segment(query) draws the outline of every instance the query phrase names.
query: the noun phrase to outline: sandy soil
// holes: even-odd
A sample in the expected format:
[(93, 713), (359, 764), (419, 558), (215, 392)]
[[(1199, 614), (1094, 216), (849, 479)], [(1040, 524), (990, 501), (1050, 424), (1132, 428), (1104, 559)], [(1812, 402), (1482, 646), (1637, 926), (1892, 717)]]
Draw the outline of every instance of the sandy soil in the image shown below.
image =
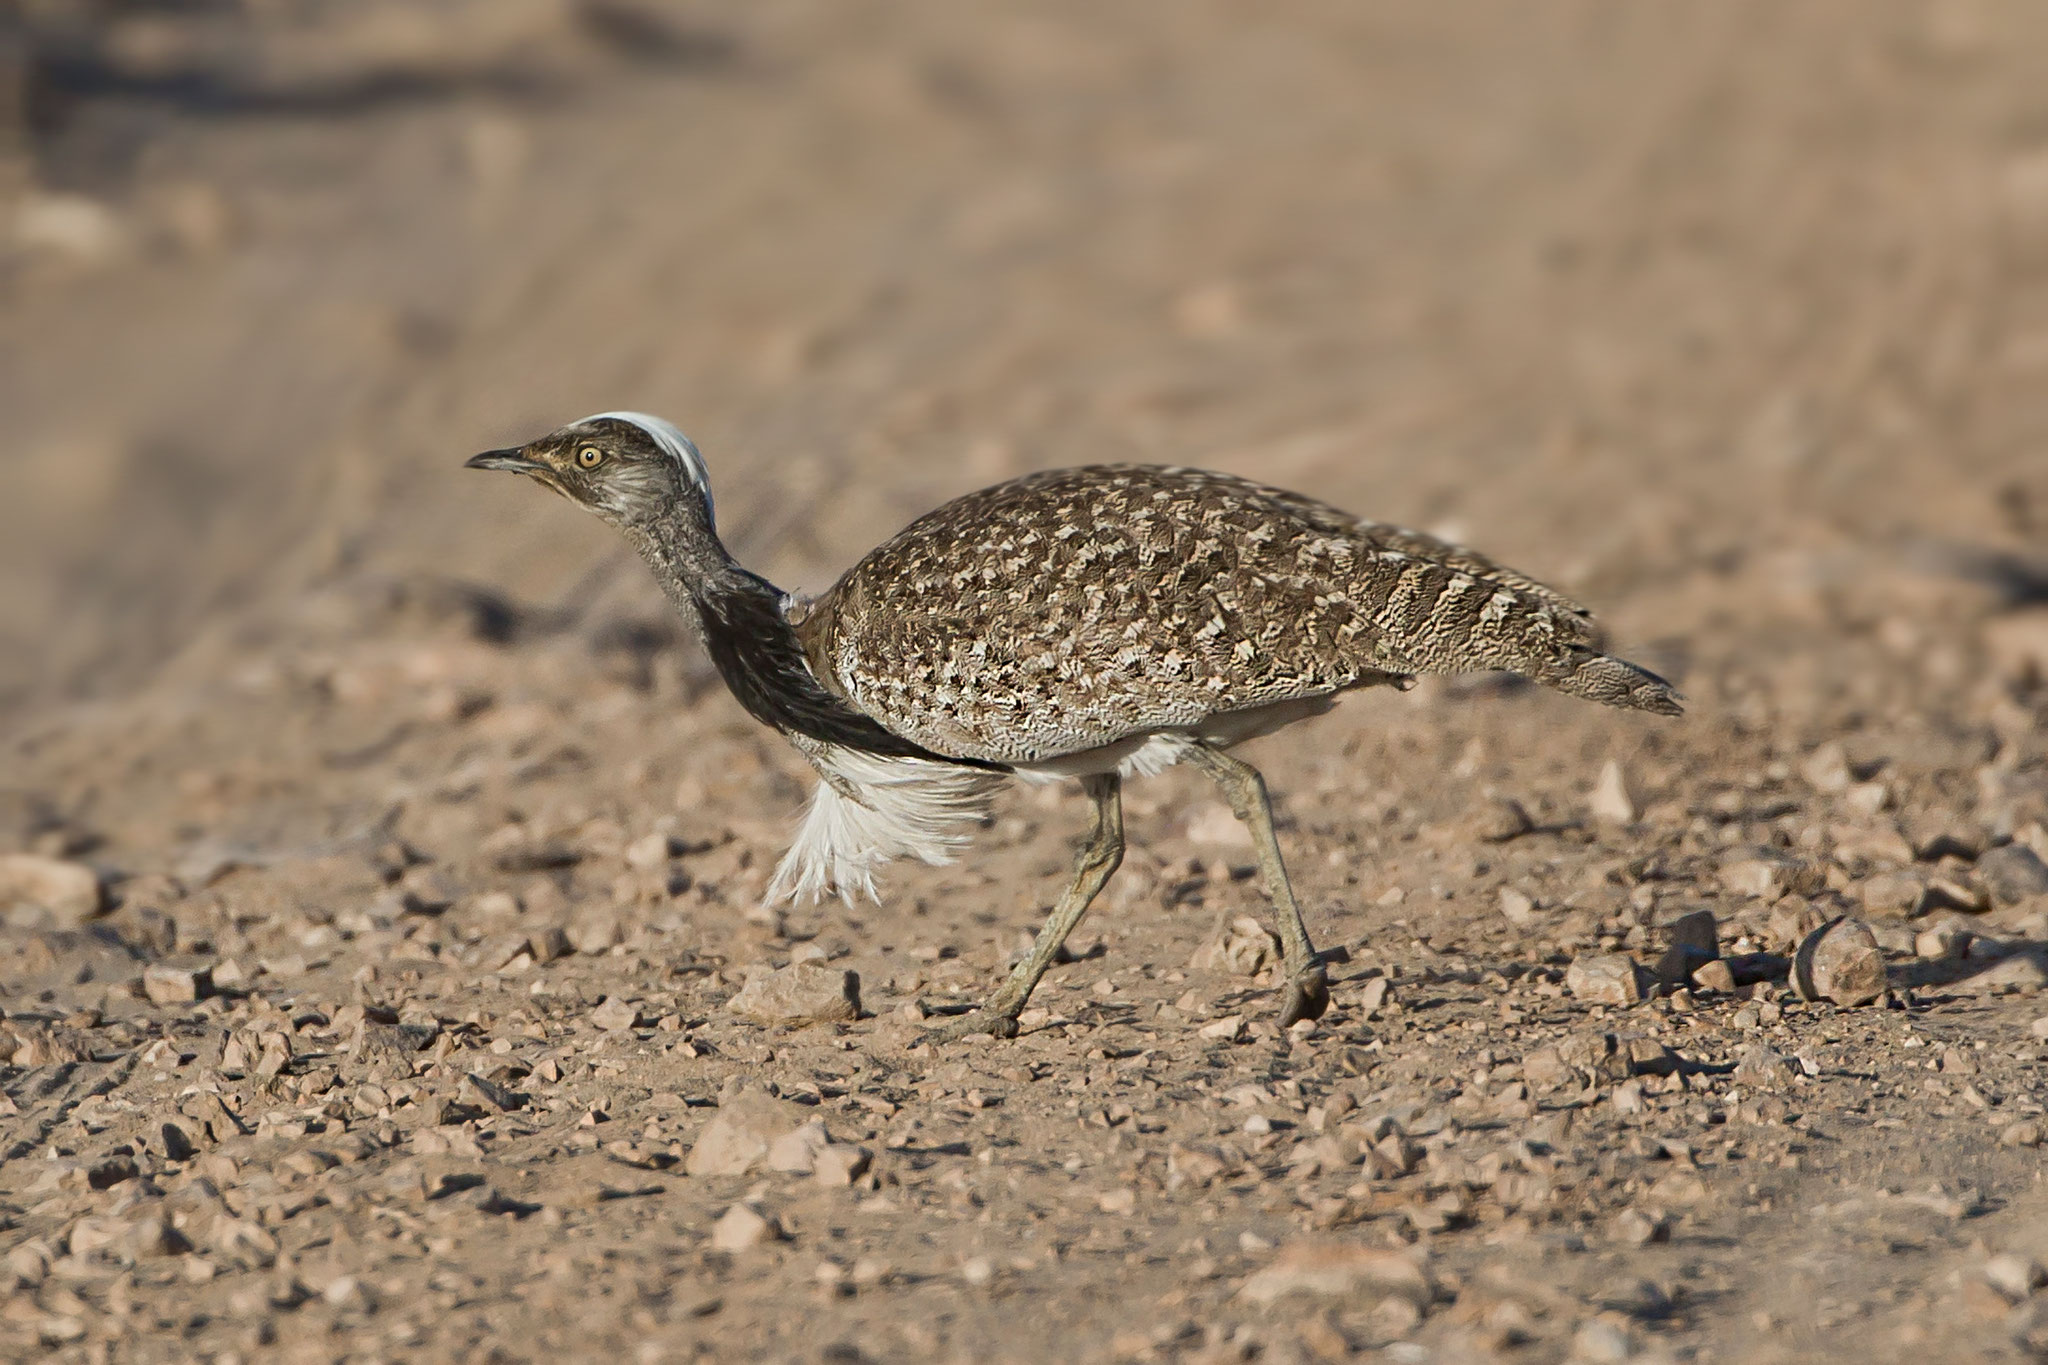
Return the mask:
[[(1015, 4), (468, 0), (188, 5), (39, 0), (0, 20), (0, 412), (0, 1356), (60, 1360), (453, 1359), (1716, 1361), (2015, 1359), (2046, 1352), (2048, 1037), (2048, 10), (1989, 4)], [(1172, 460), (1243, 472), (1465, 539), (1587, 597), (1631, 655), (1680, 679), (1693, 710), (1669, 724), (1478, 678), (1350, 701), (1328, 719), (1257, 744), (1313, 931), (1338, 958), (1332, 1014), (1281, 1034), (1260, 932), (1197, 958), (1218, 914), (1263, 916), (1244, 841), (1195, 775), (1173, 772), (1130, 792), (1131, 858), (1014, 1042), (918, 1048), (919, 1020), (982, 993), (1044, 912), (1086, 814), (1070, 791), (1013, 792), (962, 866), (896, 869), (885, 904), (762, 910), (758, 898), (808, 785), (802, 764), (734, 706), (604, 527), (514, 481), (462, 473), (462, 457), (618, 405), (671, 414), (704, 446), (734, 550), (781, 583), (817, 588), (918, 510), (1002, 475), (1090, 459)], [(1870, 1004), (1802, 1000), (1790, 959), (1803, 937), (1846, 914), (1886, 969)], [(750, 975), (857, 971), (861, 1018), (765, 1025), (728, 1008)], [(1720, 964), (1664, 959), (1682, 915), (1712, 914)]]

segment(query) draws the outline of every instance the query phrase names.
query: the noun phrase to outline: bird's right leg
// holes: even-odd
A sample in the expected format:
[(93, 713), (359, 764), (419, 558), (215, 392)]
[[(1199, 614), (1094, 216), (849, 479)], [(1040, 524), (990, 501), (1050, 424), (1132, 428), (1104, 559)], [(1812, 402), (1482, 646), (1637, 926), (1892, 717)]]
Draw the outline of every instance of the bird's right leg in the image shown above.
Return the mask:
[(1263, 779), (1255, 767), (1206, 744), (1189, 744), (1184, 757), (1205, 771), (1217, 783), (1233, 811), (1251, 833), (1264, 884), (1273, 906), (1284, 949), (1284, 969), (1288, 978), (1287, 999), (1282, 1008), (1280, 1023), (1283, 1029), (1302, 1019), (1320, 1019), (1329, 1002), (1326, 972), (1311, 943), (1286, 872), (1273, 827), (1270, 804)]
[(925, 1041), (944, 1042), (979, 1033), (1011, 1038), (1018, 1032), (1017, 1017), (1073, 929), (1120, 864), (1125, 848), (1119, 776), (1115, 772), (1085, 776), (1082, 785), (1094, 804), (1091, 833), (1078, 854), (1068, 886), (1039, 933), (1027, 957), (1018, 964), (1004, 984), (978, 1009), (926, 1034)]

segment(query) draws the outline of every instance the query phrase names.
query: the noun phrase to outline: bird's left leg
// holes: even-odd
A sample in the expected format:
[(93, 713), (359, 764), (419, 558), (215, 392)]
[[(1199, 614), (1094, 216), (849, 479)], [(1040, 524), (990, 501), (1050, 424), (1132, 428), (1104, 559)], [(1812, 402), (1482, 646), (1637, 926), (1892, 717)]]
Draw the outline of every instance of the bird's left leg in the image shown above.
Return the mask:
[(1124, 840), (1119, 776), (1112, 772), (1083, 777), (1083, 787), (1093, 801), (1093, 823), (1090, 835), (1079, 851), (1069, 884), (1038, 935), (1028, 955), (981, 1008), (924, 1035), (927, 1042), (953, 1041), (980, 1032), (1008, 1038), (1018, 1033), (1017, 1017), (1069, 934), (1122, 861)]
[(1280, 1021), (1283, 1028), (1300, 1020), (1320, 1018), (1329, 1004), (1326, 972), (1311, 944), (1282, 859), (1273, 827), (1269, 800), (1261, 774), (1253, 766), (1205, 744), (1191, 743), (1184, 753), (1185, 759), (1204, 770), (1219, 786), (1232, 810), (1251, 832), (1265, 889), (1272, 901), (1284, 949), (1284, 967), (1290, 982)]

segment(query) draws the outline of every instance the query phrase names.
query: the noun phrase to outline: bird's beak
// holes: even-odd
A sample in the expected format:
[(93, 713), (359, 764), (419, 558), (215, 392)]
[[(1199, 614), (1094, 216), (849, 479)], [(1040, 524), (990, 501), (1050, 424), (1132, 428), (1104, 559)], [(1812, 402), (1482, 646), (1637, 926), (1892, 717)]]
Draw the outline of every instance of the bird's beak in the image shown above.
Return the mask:
[(547, 466), (524, 455), (521, 448), (508, 448), (483, 452), (465, 461), (465, 468), (503, 471), (535, 475), (547, 473)]

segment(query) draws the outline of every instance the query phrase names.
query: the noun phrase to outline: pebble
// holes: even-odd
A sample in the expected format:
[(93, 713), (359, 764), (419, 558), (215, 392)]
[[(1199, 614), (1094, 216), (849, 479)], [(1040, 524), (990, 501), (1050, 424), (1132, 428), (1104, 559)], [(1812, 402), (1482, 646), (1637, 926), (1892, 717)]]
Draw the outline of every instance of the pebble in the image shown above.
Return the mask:
[(673, 842), (668, 834), (662, 833), (651, 833), (636, 840), (627, 846), (624, 857), (628, 866), (643, 871), (666, 867), (673, 851)]
[(763, 1214), (746, 1203), (732, 1205), (714, 1224), (711, 1233), (711, 1243), (714, 1249), (730, 1253), (744, 1251), (781, 1237), (781, 1230), (773, 1218)]
[(766, 1024), (794, 1024), (853, 1021), (861, 1012), (860, 977), (853, 971), (823, 967), (810, 962), (797, 962), (773, 972), (755, 972), (726, 1005), (731, 1013)]
[(1583, 1323), (1572, 1338), (1571, 1360), (1589, 1365), (1619, 1365), (1632, 1359), (1635, 1353), (1631, 1335), (1624, 1325), (1605, 1318), (1592, 1318)]
[(1722, 890), (1728, 894), (1772, 902), (1790, 891), (1807, 895), (1822, 889), (1824, 881), (1818, 869), (1798, 859), (1770, 850), (1754, 850), (1750, 856), (1740, 856), (1723, 863), (1719, 871), (1719, 882)]
[(152, 964), (144, 969), (142, 976), (142, 992), (153, 1004), (164, 1005), (195, 1002), (210, 990), (210, 974), (204, 969), (181, 968), (162, 964)]
[(772, 1097), (766, 1091), (750, 1085), (720, 1104), (719, 1112), (703, 1127), (685, 1160), (685, 1172), (694, 1177), (736, 1175), (749, 1171), (766, 1158), (773, 1144), (809, 1120), (808, 1112), (800, 1106)]
[(2044, 1125), (2037, 1120), (2022, 1120), (2011, 1124), (2001, 1131), (1999, 1138), (2000, 1146), (2031, 1148), (2041, 1146), (2044, 1140)]
[(1847, 790), (1856, 780), (1843, 745), (1838, 741), (1828, 741), (1816, 747), (1800, 765), (1801, 776), (1816, 790), (1825, 793), (1837, 793)]
[(2039, 1263), (2029, 1256), (2013, 1253), (2006, 1253), (1991, 1257), (1981, 1269), (1984, 1280), (2011, 1302), (2016, 1303), (2025, 1299), (2048, 1282), (2048, 1274)]
[(1715, 959), (1696, 968), (1692, 974), (1692, 981), (1699, 989), (1725, 993), (1734, 992), (1736, 985), (1732, 969), (1726, 961)]
[(592, 956), (607, 953), (621, 940), (620, 924), (617, 916), (609, 911), (596, 911), (579, 916), (568, 925), (565, 932), (566, 943), (578, 953)]
[(817, 1151), (812, 1175), (819, 1184), (829, 1187), (847, 1187), (867, 1172), (872, 1160), (871, 1154), (865, 1147), (844, 1143), (832, 1143)]
[(1249, 1277), (1239, 1291), (1239, 1297), (1264, 1306), (1295, 1294), (1341, 1299), (1353, 1305), (1367, 1299), (1401, 1298), (1421, 1309), (1430, 1302), (1436, 1290), (1425, 1259), (1410, 1251), (1326, 1241), (1296, 1241), (1281, 1247), (1270, 1263)]
[(590, 1020), (598, 1028), (607, 1031), (623, 1031), (633, 1028), (640, 1016), (635, 1006), (617, 996), (608, 996), (590, 1013)]
[(2018, 904), (2034, 896), (2048, 894), (2048, 864), (2031, 848), (2021, 843), (2009, 843), (1989, 850), (1978, 858), (1975, 866), (1977, 878), (2000, 905), (2009, 906)]
[(1606, 954), (1575, 959), (1567, 968), (1565, 987), (1575, 998), (1592, 1004), (1633, 1005), (1642, 1001), (1643, 992), (1637, 964), (1625, 954)]
[(1793, 984), (1801, 998), (1809, 1001), (1826, 1000), (1847, 1007), (1865, 1006), (1881, 999), (1889, 986), (1884, 957), (1870, 928), (1859, 920), (1843, 917), (1810, 933), (1801, 944), (1794, 959)]
[(1527, 927), (1535, 920), (1535, 901), (1525, 893), (1513, 887), (1502, 887), (1499, 893), (1498, 903), (1502, 915), (1517, 927)]
[(815, 1173), (818, 1153), (830, 1144), (830, 1137), (822, 1120), (813, 1119), (769, 1142), (764, 1159), (767, 1169), (788, 1174), (811, 1174)]
[(1589, 811), (1596, 820), (1624, 825), (1631, 824), (1637, 819), (1637, 803), (1631, 794), (1622, 768), (1617, 760), (1610, 759), (1604, 764), (1589, 798)]
[(1739, 1058), (1732, 1078), (1737, 1085), (1768, 1090), (1783, 1088), (1792, 1082), (1795, 1072), (1794, 1065), (1782, 1055), (1765, 1045), (1758, 1043), (1745, 1048)]
[(1661, 1216), (1653, 1216), (1637, 1209), (1628, 1209), (1616, 1216), (1611, 1225), (1612, 1234), (1618, 1240), (1637, 1246), (1667, 1240), (1669, 1236), (1669, 1221)]
[(1511, 798), (1497, 798), (1487, 803), (1475, 822), (1475, 834), (1483, 842), (1504, 843), (1531, 832), (1535, 824), (1521, 803)]
[(1942, 961), (1958, 959), (1964, 956), (1974, 936), (1973, 931), (1966, 926), (1952, 921), (1945, 921), (1919, 932), (1914, 938), (1914, 952), (1919, 959), (1931, 961)]
[(76, 930), (101, 913), (106, 901), (99, 875), (83, 864), (34, 854), (0, 854), (0, 909), (13, 923), (22, 911), (46, 917), (49, 927), (61, 930)]
[(1240, 916), (1233, 919), (1223, 934), (1203, 944), (1190, 961), (1191, 968), (1200, 971), (1223, 971), (1242, 976), (1255, 975), (1267, 965), (1281, 960), (1281, 948), (1277, 936), (1257, 919), (1250, 916)]

